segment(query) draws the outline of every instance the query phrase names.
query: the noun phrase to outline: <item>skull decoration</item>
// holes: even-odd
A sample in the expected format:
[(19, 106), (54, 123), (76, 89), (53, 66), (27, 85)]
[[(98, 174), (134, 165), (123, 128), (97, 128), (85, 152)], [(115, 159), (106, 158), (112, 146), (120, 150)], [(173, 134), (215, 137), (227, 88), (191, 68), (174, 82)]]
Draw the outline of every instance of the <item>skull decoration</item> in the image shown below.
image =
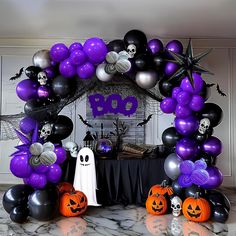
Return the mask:
[(38, 81), (40, 84), (41, 85), (46, 85), (48, 79), (46, 73), (43, 71), (42, 71), (38, 73), (37, 78), (38, 76)]
[(204, 118), (200, 120), (199, 128), (198, 129), (199, 133), (204, 134), (207, 132), (210, 127), (210, 120), (208, 118)]
[(71, 156), (75, 158), (77, 157), (78, 153), (78, 145), (76, 143), (70, 141), (69, 143), (68, 141), (65, 145), (66, 152), (67, 151), (69, 151)]
[(52, 132), (52, 124), (48, 123), (44, 125), (40, 131), (40, 138), (44, 138), (45, 141), (49, 135), (50, 136)]
[(136, 53), (136, 49), (137, 50), (135, 45), (134, 44), (130, 44), (127, 48), (127, 51), (131, 59), (132, 58), (133, 58)]
[(181, 214), (182, 206), (182, 200), (177, 196), (176, 196), (172, 198), (171, 201), (172, 214), (176, 217), (177, 217)]

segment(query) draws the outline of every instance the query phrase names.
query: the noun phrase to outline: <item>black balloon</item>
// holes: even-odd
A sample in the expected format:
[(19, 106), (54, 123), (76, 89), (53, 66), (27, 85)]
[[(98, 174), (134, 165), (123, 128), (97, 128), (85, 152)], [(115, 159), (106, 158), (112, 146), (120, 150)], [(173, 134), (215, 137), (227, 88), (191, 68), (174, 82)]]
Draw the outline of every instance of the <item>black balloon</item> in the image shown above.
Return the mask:
[(155, 56), (153, 59), (153, 63), (154, 69), (159, 70), (161, 69), (164, 63), (164, 61), (163, 56), (159, 55)]
[(29, 196), (29, 200), (28, 204), (29, 208), (30, 216), (40, 221), (45, 221), (53, 219), (58, 213), (59, 203), (59, 194), (57, 188), (52, 186), (47, 186), (47, 187), (41, 190), (36, 190)]
[(151, 61), (152, 63), (151, 59), (152, 59), (150, 55), (146, 54), (138, 54), (140, 55), (136, 56), (135, 61), (135, 65), (138, 70), (145, 70), (151, 66)]
[(160, 79), (159, 85), (159, 89), (161, 94), (166, 97), (171, 97), (173, 88), (177, 86), (177, 84), (172, 81), (167, 81), (164, 77), (161, 81)]
[(181, 199), (183, 197), (184, 189), (179, 185), (178, 180), (174, 180), (172, 183), (172, 188), (174, 192), (174, 195), (176, 195), (180, 197)]
[(186, 199), (188, 197), (194, 197), (196, 193), (199, 193), (199, 196), (204, 197), (206, 193), (205, 189), (202, 188), (196, 185), (193, 185), (185, 189), (185, 195)]
[(175, 128), (176, 127), (169, 127), (171, 128), (167, 128), (162, 134), (162, 141), (165, 146), (170, 147), (174, 147), (179, 140), (181, 139), (181, 135), (179, 134)]
[(9, 213), (11, 212), (13, 208), (20, 205), (25, 206), (26, 206), (28, 201), (28, 197), (33, 191), (33, 189), (28, 185), (22, 184), (17, 185), (13, 186), (7, 190), (4, 194), (2, 202), (3, 204), (4, 209)]
[(34, 66), (30, 66), (26, 68), (25, 71), (26, 76), (31, 79), (36, 79), (37, 81), (37, 77), (38, 73), (42, 71), (43, 70), (39, 67)]
[(10, 218), (13, 222), (20, 223), (24, 223), (26, 221), (29, 214), (28, 208), (25, 206), (17, 206), (15, 207), (14, 207), (10, 213)]
[(226, 222), (229, 216), (229, 211), (223, 206), (218, 205), (211, 208), (211, 220), (213, 221), (222, 223)]
[(203, 134), (198, 132), (196, 132), (193, 138), (199, 143), (203, 143), (208, 137), (208, 134), (207, 133)]
[(202, 90), (202, 91), (198, 94), (206, 100), (210, 97), (211, 93), (211, 89), (209, 86), (208, 88), (205, 81), (202, 82), (204, 82)]
[(53, 79), (52, 84), (52, 89), (55, 95), (56, 95), (62, 98), (65, 98), (70, 95), (72, 96), (74, 94), (76, 87), (75, 79), (73, 78), (64, 78), (64, 77), (60, 75)]
[(198, 155), (198, 159), (204, 159), (205, 163), (206, 161), (207, 166), (211, 166), (215, 164), (216, 157), (214, 157), (206, 153), (201, 153)]
[(216, 104), (212, 103), (205, 103), (204, 107), (199, 113), (200, 117), (203, 118), (208, 118), (210, 121), (211, 123), (209, 124), (213, 127), (217, 126), (221, 121), (223, 116), (223, 112), (221, 108)]
[(114, 40), (108, 43), (108, 46), (107, 44), (108, 51), (114, 51), (118, 53), (121, 51), (125, 50), (125, 45), (123, 41), (124, 40), (117, 39), (115, 40)]

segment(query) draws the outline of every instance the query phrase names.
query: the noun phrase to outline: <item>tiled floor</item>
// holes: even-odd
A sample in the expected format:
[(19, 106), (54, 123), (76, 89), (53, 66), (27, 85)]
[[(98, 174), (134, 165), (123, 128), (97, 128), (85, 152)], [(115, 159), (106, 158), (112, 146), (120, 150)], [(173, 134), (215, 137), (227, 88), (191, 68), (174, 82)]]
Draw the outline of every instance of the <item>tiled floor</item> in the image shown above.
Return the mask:
[[(11, 222), (8, 214), (4, 210), (1, 203), (0, 206), (0, 236), (6, 236), (10, 235), (18, 236), (25, 235), (34, 236), (38, 235), (49, 236), (59, 236), (63, 235), (68, 236), (93, 235), (108, 235), (106, 236), (119, 235), (123, 236), (130, 235), (134, 236), (143, 235), (171, 235), (178, 236), (182, 235), (187, 236), (230, 235), (236, 235), (236, 190), (228, 189), (224, 189), (224, 191), (232, 203), (230, 217), (226, 224), (215, 223), (209, 222), (201, 224), (193, 223), (186, 220), (183, 216), (175, 218), (171, 215), (157, 216), (147, 215), (145, 208), (137, 207), (133, 205), (125, 207), (119, 205), (110, 207), (89, 208), (85, 216), (81, 217), (67, 218), (60, 217), (50, 222), (39, 222), (31, 218), (25, 223), (21, 225)], [(2, 187), (0, 187), (0, 200), (2, 203), (2, 196), (4, 192)]]

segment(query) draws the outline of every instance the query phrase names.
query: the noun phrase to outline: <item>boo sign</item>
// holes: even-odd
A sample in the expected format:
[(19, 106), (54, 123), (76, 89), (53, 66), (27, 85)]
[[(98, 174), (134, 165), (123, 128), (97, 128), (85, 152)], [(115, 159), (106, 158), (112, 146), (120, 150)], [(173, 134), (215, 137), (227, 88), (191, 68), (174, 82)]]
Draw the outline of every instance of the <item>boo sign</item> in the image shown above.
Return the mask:
[(94, 118), (98, 116), (102, 116), (109, 113), (117, 114), (121, 114), (125, 116), (130, 116), (135, 113), (138, 107), (138, 103), (137, 99), (133, 96), (127, 96), (126, 98), (122, 99), (121, 95), (117, 94), (113, 94), (109, 95), (106, 97), (102, 95), (97, 93), (89, 96), (89, 101), (92, 111)]

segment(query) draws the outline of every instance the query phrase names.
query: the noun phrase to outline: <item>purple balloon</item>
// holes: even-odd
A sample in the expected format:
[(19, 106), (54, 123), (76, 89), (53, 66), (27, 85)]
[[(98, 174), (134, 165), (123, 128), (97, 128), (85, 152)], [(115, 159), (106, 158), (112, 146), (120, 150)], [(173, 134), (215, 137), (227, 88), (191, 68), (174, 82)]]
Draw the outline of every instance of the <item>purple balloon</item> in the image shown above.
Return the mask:
[(186, 91), (182, 91), (178, 93), (176, 97), (177, 102), (181, 105), (184, 106), (186, 105), (191, 101), (192, 97), (191, 93), (190, 93)]
[(36, 167), (34, 167), (34, 171), (37, 173), (42, 174), (46, 173), (49, 169), (49, 166), (43, 165), (42, 164)]
[(199, 120), (194, 116), (189, 116), (186, 118), (177, 118), (176, 116), (174, 123), (175, 121), (175, 127), (178, 132), (179, 133), (185, 136), (188, 136), (194, 133), (198, 129), (199, 125)]
[(207, 171), (203, 169), (197, 169), (193, 171), (191, 175), (192, 184), (193, 182), (195, 185), (199, 185), (200, 186), (206, 184), (209, 179), (209, 175)]
[[(169, 51), (171, 51), (175, 53), (182, 54), (183, 50), (183, 46), (181, 42), (177, 40), (171, 40), (173, 41), (169, 41), (166, 46), (166, 49)], [(169, 53), (167, 54), (171, 57), (172, 57)]]
[(48, 67), (44, 69), (44, 71), (46, 74), (48, 79), (52, 79), (56, 77), (56, 73), (54, 68), (51, 66), (52, 67)]
[(16, 93), (19, 98), (24, 101), (28, 101), (30, 99), (37, 98), (37, 93), (38, 83), (36, 81), (29, 79), (25, 79), (18, 83), (16, 87)]
[(69, 58), (67, 59), (66, 59), (62, 62), (60, 63), (59, 70), (62, 76), (66, 78), (70, 78), (76, 75), (76, 69), (72, 64)]
[(176, 145), (176, 154), (182, 158), (184, 160), (190, 160), (194, 159), (198, 152), (198, 147), (196, 142), (195, 141), (195, 140), (188, 138), (183, 138), (179, 140)]
[(56, 43), (58, 44), (54, 44), (51, 48), (50, 51), (50, 55), (51, 59), (55, 62), (61, 62), (68, 58), (69, 56), (69, 50), (66, 46), (65, 44), (61, 43)]
[(49, 97), (51, 93), (51, 91), (50, 87), (46, 86), (39, 86), (37, 92), (39, 98), (45, 99)]
[(220, 170), (217, 167), (213, 166), (209, 166), (211, 167), (207, 167), (206, 171), (207, 171), (209, 175), (209, 179), (208, 180), (205, 184), (200, 187), (202, 187), (206, 189), (213, 189), (218, 187), (222, 184), (223, 180), (223, 175)]
[(192, 110), (187, 106), (185, 106), (177, 105), (176, 107), (175, 114), (177, 118), (185, 118), (191, 115), (192, 114)]
[(66, 159), (66, 152), (64, 148), (59, 146), (56, 146), (54, 150), (55, 154), (56, 152), (57, 157), (56, 164), (62, 164)]
[(86, 54), (90, 62), (94, 64), (99, 64), (104, 61), (107, 53), (108, 52), (107, 49), (105, 42), (102, 39), (98, 38), (91, 38), (87, 40), (86, 40), (85, 44), (84, 42), (83, 50)]
[(185, 77), (181, 82), (181, 83), (180, 87), (185, 91), (187, 91), (193, 94), (199, 94), (202, 90), (204, 83), (204, 82), (200, 75), (196, 73), (194, 73), (192, 74), (194, 83), (194, 89), (192, 86), (190, 82), (188, 77)]
[(193, 95), (192, 99), (189, 104), (189, 108), (194, 111), (199, 111), (203, 109), (204, 105), (204, 98), (203, 98), (199, 95)]
[(87, 59), (87, 57), (85, 53), (81, 50), (74, 50), (70, 55), (70, 59), (71, 63), (75, 66), (79, 66), (85, 63)]
[(77, 68), (77, 76), (78, 74), (79, 78), (84, 79), (88, 79), (92, 77), (95, 73), (95, 68), (92, 63), (88, 62), (86, 62), (86, 63), (78, 67)]
[(200, 160), (202, 159), (195, 161), (194, 166), (195, 164), (195, 169), (206, 169), (207, 167), (207, 165), (205, 161), (203, 160), (205, 159)]
[(202, 150), (208, 154), (214, 156), (218, 156), (222, 151), (222, 145), (221, 141), (217, 138), (213, 136), (210, 137), (203, 143)]
[(45, 187), (47, 183), (47, 179), (45, 175), (44, 174), (32, 173), (30, 177), (29, 177), (27, 181), (30, 186), (36, 189), (41, 189)]
[(75, 42), (71, 44), (69, 48), (69, 52), (71, 53), (76, 50), (83, 50), (83, 48), (82, 44), (78, 42)]
[(165, 98), (164, 98), (162, 102), (160, 103), (160, 107), (163, 112), (169, 114), (169, 113), (173, 113), (175, 110), (177, 104), (175, 99), (171, 98), (167, 98), (169, 97)]
[(164, 72), (166, 76), (170, 76), (174, 74), (178, 69), (179, 68), (177, 64), (173, 62), (167, 62), (165, 65)]
[(30, 165), (29, 164), (28, 159), (28, 155), (26, 154), (22, 154), (20, 155), (15, 155), (11, 160), (10, 165), (10, 169), (13, 174), (17, 177), (22, 178), (26, 178), (30, 176), (32, 172), (32, 169)]
[(163, 52), (163, 44), (161, 40), (157, 39), (153, 39), (148, 42), (148, 47), (153, 55), (155, 55), (161, 52), (162, 50)]
[(59, 182), (61, 177), (62, 173), (61, 167), (57, 164), (52, 164), (54, 165), (49, 166), (49, 169), (46, 175), (47, 175), (47, 180), (52, 183), (56, 183)]
[(21, 131), (25, 134), (28, 134), (33, 131), (36, 126), (38, 123), (37, 121), (30, 117), (27, 117), (27, 116), (23, 118), (19, 123), (19, 127)]
[(187, 160), (183, 161), (180, 165), (180, 172), (183, 174), (190, 175), (194, 170), (194, 164), (193, 162), (189, 160)]
[(192, 181), (190, 175), (180, 175), (178, 178), (178, 182), (180, 186), (186, 188), (191, 186), (192, 185)]
[(182, 88), (178, 87), (175, 87), (172, 91), (172, 98), (177, 99), (177, 95), (182, 91)]

